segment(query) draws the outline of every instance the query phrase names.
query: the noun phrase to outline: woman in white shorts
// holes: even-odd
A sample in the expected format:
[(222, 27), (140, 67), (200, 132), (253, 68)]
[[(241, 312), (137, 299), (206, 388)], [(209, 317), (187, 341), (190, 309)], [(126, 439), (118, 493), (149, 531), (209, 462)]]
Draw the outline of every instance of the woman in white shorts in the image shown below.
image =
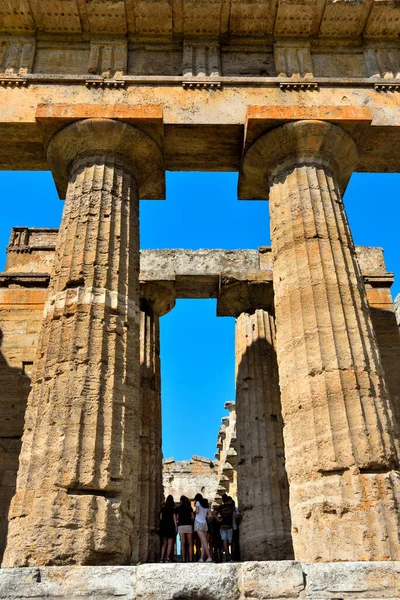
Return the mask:
[(204, 500), (202, 495), (198, 493), (195, 497), (195, 506), (196, 508), (195, 512), (194, 531), (197, 532), (201, 545), (201, 557), (199, 562), (204, 562), (205, 555), (207, 555), (206, 562), (212, 562), (211, 554), (207, 540), (208, 525), (207, 524), (207, 517), (209, 513), (208, 502)]

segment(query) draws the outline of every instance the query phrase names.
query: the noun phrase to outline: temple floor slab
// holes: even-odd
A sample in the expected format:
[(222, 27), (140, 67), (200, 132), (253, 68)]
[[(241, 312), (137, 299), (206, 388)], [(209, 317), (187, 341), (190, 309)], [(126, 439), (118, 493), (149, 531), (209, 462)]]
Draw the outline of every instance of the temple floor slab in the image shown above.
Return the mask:
[(148, 564), (139, 566), (65, 567), (35, 567), (0, 570), (0, 600), (27, 598), (42, 599), (46, 598), (96, 600), (118, 597), (123, 600), (168, 600), (175, 599), (240, 600), (248, 598), (267, 599), (330, 600), (342, 598), (359, 600), (370, 599), (398, 599), (400, 592), (400, 562), (356, 562), (307, 564), (294, 561), (266, 561), (255, 562), (212, 564)]

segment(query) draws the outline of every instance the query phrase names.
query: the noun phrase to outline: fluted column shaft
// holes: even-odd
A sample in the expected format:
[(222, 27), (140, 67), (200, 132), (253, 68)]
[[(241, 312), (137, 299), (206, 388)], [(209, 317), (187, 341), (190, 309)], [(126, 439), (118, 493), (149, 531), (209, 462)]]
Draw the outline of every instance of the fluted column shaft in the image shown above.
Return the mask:
[(106, 119), (87, 119), (68, 126), (55, 135), (48, 148), (48, 158), (60, 190), (67, 174), (66, 198), (32, 382), (32, 389), (28, 402), (16, 494), (11, 504), (8, 540), (3, 566), (70, 564), (125, 564), (131, 562), (139, 513), (140, 403), (139, 321), (140, 305), (139, 282), (139, 181), (144, 185), (150, 157), (154, 158), (154, 182), (162, 177), (159, 151), (147, 136), (129, 125)]
[(28, 404), (16, 495), (12, 501), (5, 565), (13, 566), (67, 563), (127, 563), (130, 557), (132, 524), (135, 516), (137, 476), (134, 466), (138, 454), (139, 394), (139, 251), (137, 186), (126, 159), (92, 154), (76, 159), (71, 173), (45, 312), (43, 327), (38, 345), (37, 362)]
[(236, 391), (238, 472), (238, 501), (243, 517), (240, 529), (241, 556), (243, 560), (281, 560), (293, 558), (289, 504), (288, 482), (284, 462), (283, 430), (276, 354), (274, 346), (275, 330), (273, 317), (265, 310), (256, 310), (253, 314), (243, 313), (236, 319)]
[(391, 407), (385, 385), (380, 358), (367, 304), (365, 292), (341, 196), (341, 187), (356, 161), (355, 144), (347, 134), (335, 126), (320, 122), (291, 123), (263, 136), (265, 165), (270, 187), (271, 240), (274, 263), (274, 285), (279, 373), (283, 414), (286, 462), (290, 485), (290, 498), (295, 556), (302, 561), (335, 560), (383, 560), (400, 558), (399, 522), (400, 484), (398, 468), (398, 448)]
[(155, 561), (158, 555), (160, 542), (157, 533), (158, 517), (162, 501), (162, 461), (161, 438), (161, 383), (160, 360), (160, 340), (159, 317), (146, 301), (142, 306), (140, 317), (140, 376), (141, 386), (140, 390), (141, 402), (140, 469), (140, 492), (141, 500), (139, 524), (139, 544), (137, 556), (138, 561), (144, 562)]

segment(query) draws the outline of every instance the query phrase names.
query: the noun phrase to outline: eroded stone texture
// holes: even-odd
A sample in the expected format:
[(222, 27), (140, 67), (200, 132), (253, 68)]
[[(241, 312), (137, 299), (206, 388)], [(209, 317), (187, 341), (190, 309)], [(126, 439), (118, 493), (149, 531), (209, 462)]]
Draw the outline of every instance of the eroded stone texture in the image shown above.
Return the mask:
[(132, 562), (148, 562), (155, 561), (159, 551), (159, 538), (157, 534), (159, 512), (161, 507), (162, 497), (162, 464), (161, 433), (161, 379), (160, 356), (160, 329), (159, 318), (171, 309), (175, 303), (175, 297), (173, 289), (150, 284), (146, 286), (142, 285), (141, 298), (140, 325), (140, 456), (139, 461), (140, 469), (139, 482), (140, 498), (137, 524), (138, 534), (136, 543), (134, 538), (132, 553)]
[(15, 492), (16, 479), (18, 467), (18, 459), (21, 447), (21, 440), (24, 424), (24, 419), (38, 337), (42, 324), (43, 307), (47, 294), (47, 289), (28, 289), (15, 285), (14, 289), (0, 287), (0, 441), (0, 561), (4, 552), (8, 523), (7, 515), (11, 499)]
[(222, 418), (222, 423), (218, 432), (217, 443), (217, 451), (215, 456), (218, 460), (218, 467), (217, 471), (218, 477), (218, 484), (215, 502), (218, 505), (222, 503), (222, 495), (225, 493), (232, 497), (237, 505), (238, 499), (237, 470), (237, 457), (236, 418), (236, 402), (226, 402), (225, 407), (229, 412), (228, 416)]
[(126, 600), (180, 600), (243, 600), (247, 599), (270, 600), (335, 600), (342, 598), (358, 600), (373, 599), (398, 600), (400, 592), (400, 562), (371, 562), (304, 564), (293, 561), (254, 562), (214, 564), (185, 564), (125, 566), (50, 567), (0, 570), (0, 600), (28, 598), (42, 599), (53, 598), (69, 600), (76, 597), (82, 600), (109, 600), (114, 597)]
[(139, 190), (129, 153), (118, 155), (110, 145), (119, 139), (118, 150), (128, 150), (124, 140), (131, 136), (136, 153), (139, 135), (128, 125), (106, 120), (101, 122), (78, 122), (61, 131), (49, 146), (53, 163), (59, 154), (67, 162), (68, 153), (74, 152), (78, 138), (80, 150), (86, 149), (86, 153), (76, 156), (69, 174), (69, 182), (52, 277), (49, 289), (26, 417), (16, 494), (11, 504), (9, 531), (4, 566), (79, 563), (128, 563), (131, 558), (134, 524), (138, 514), (140, 408), (139, 337), (139, 247), (138, 206)]
[(161, 506), (162, 494), (162, 462), (161, 439), (161, 384), (160, 361), (159, 318), (150, 307), (140, 312), (140, 399), (141, 413), (140, 452), (140, 479), (139, 484), (140, 496), (139, 515), (137, 523), (138, 529), (138, 547), (133, 552), (133, 562), (141, 561), (145, 562), (154, 561), (159, 544), (156, 528), (158, 521), (157, 516)]
[(357, 160), (357, 147), (351, 138), (336, 126), (318, 121), (305, 121), (285, 125), (261, 137), (248, 151), (244, 163), (244, 171), (260, 169), (268, 177), (270, 189), (271, 236), (275, 276), (274, 280), (279, 376), (283, 414), (286, 464), (290, 485), (290, 500), (295, 557), (308, 561), (397, 559), (400, 555), (399, 520), (400, 479), (398, 469), (398, 440), (376, 340), (367, 306), (366, 295), (340, 194)]
[(366, 289), (371, 318), (377, 340), (386, 382), (392, 403), (395, 419), (398, 427), (400, 430), (400, 371), (399, 367), (400, 361), (400, 334), (396, 319), (391, 293), (389, 287), (376, 287), (367, 283)]
[(241, 556), (245, 560), (280, 560), (293, 558), (293, 551), (290, 528), (289, 494), (284, 455), (283, 432), (277, 362), (274, 345), (275, 329), (273, 317), (263, 310), (257, 310), (252, 314), (242, 313), (237, 317), (235, 338), (236, 350), (236, 392), (238, 469), (238, 501), (243, 517), (240, 529)]

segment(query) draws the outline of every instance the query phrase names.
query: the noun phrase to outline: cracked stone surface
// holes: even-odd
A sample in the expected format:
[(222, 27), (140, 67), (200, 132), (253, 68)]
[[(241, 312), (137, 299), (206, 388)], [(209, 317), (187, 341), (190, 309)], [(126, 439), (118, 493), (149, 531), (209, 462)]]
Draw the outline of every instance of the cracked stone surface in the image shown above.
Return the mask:
[(270, 561), (227, 564), (197, 564), (144, 565), (137, 567), (104, 566), (100, 567), (49, 567), (0, 570), (0, 600), (41, 599), (55, 598), (59, 599), (102, 600), (117, 598), (124, 600), (242, 600), (250, 599), (267, 600), (335, 600), (342, 598), (358, 600), (373, 599), (396, 600), (400, 594), (400, 562), (372, 562), (305, 564), (293, 561)]
[(273, 317), (264, 310), (256, 310), (253, 314), (241, 313), (236, 320), (235, 338), (236, 356), (236, 426), (238, 461), (238, 502), (243, 518), (240, 527), (240, 540), (241, 556), (243, 560), (279, 560), (293, 558), (293, 553), (289, 504), (289, 489), (285, 467), (283, 432), (277, 362), (275, 346), (275, 329)]
[(245, 156), (245, 169), (262, 171), (269, 182), (272, 248), (274, 276), (277, 348), (287, 471), (289, 480), (293, 541), (296, 558), (312, 562), (335, 560), (394, 560), (400, 557), (400, 515), (398, 509), (400, 497), (399, 445), (396, 421), (385, 383), (383, 370), (355, 250), (341, 196), (341, 192), (356, 164), (357, 150), (353, 139), (338, 127), (319, 121), (303, 121), (282, 126), (259, 138)]

